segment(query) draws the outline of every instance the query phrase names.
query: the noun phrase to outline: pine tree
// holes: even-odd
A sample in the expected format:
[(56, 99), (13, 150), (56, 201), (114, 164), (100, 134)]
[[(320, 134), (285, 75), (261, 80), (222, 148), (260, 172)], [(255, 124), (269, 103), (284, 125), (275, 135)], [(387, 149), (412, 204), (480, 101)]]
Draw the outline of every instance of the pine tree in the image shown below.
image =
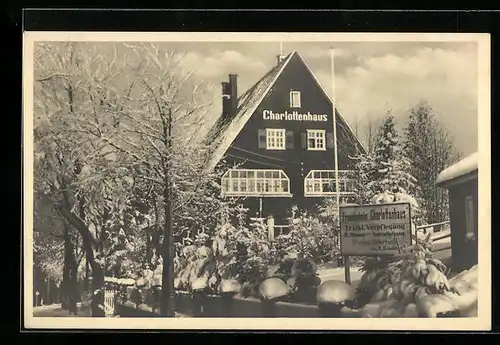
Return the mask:
[(356, 191), (359, 204), (367, 204), (374, 203), (377, 198), (381, 195), (387, 195), (386, 202), (401, 201), (410, 201), (412, 205), (412, 215), (417, 224), (422, 222), (423, 215), (420, 206), (420, 193), (415, 179), (411, 173), (411, 162), (404, 154), (402, 149), (401, 140), (397, 132), (394, 118), (390, 111), (387, 111), (386, 115), (381, 123), (377, 136), (378, 140), (371, 155), (370, 153), (356, 157), (354, 173), (356, 182)]
[(389, 111), (383, 121), (379, 131), (379, 138), (375, 148), (374, 157), (374, 165), (375, 171), (372, 177), (373, 179), (369, 184), (371, 191), (376, 194), (385, 192), (409, 194), (414, 195), (415, 189), (415, 179), (410, 173), (410, 162), (408, 158), (404, 156), (400, 143), (397, 131), (396, 131), (394, 118), (390, 111)]
[(409, 120), (405, 130), (404, 152), (407, 157), (411, 157), (411, 172), (417, 181), (416, 183), (419, 187), (419, 197), (422, 201), (422, 207), (426, 210), (427, 222), (432, 223), (439, 222), (448, 219), (448, 196), (446, 190), (440, 188), (436, 186), (435, 181), (439, 173), (458, 159), (459, 155), (452, 142), (447, 132), (437, 120), (433, 109), (426, 102), (422, 102), (413, 107), (409, 112)]
[(375, 163), (374, 158), (372, 154), (368, 153), (369, 154), (362, 154), (352, 158), (354, 162), (354, 169), (353, 169), (350, 177), (354, 182), (355, 202), (362, 205), (368, 203), (374, 195), (368, 187), (368, 184), (373, 180), (375, 171)]

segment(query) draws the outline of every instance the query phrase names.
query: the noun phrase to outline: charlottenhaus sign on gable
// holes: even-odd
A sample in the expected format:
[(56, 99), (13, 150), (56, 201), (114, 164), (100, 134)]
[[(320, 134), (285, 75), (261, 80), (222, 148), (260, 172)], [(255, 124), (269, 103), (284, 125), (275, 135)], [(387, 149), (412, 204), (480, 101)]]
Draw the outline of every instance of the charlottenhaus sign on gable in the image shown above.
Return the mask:
[(264, 120), (276, 120), (283, 121), (281, 120), (292, 121), (297, 121), (320, 122), (325, 122), (329, 120), (327, 114), (322, 114), (312, 113), (309, 111), (304, 113), (297, 111), (293, 111), (275, 112), (266, 109), (262, 111), (262, 115)]
[(353, 256), (382, 255), (398, 254), (404, 246), (411, 245), (411, 212), (409, 203), (396, 203), (392, 204), (383, 204), (360, 206), (340, 206), (341, 249), (342, 255)]

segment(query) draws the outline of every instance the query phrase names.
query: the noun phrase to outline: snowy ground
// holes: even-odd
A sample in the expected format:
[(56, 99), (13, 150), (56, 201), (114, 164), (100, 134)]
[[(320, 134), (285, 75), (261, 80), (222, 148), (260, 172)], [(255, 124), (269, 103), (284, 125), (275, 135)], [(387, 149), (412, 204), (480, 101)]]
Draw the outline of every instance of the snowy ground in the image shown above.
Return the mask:
[(78, 310), (77, 315), (70, 315), (68, 310), (61, 308), (61, 304), (56, 304), (44, 306), (41, 306), (33, 308), (33, 316), (36, 317), (90, 317), (90, 308), (86, 306), (82, 306), (81, 303), (78, 303)]
[[(44, 306), (35, 307), (33, 310), (33, 316), (36, 317), (91, 317), (90, 312), (90, 308), (84, 306), (82, 307), (81, 303), (78, 303), (78, 311), (77, 315), (70, 315), (68, 311), (61, 308), (61, 304), (56, 304)], [(176, 312), (175, 316), (180, 318), (185, 317), (189, 317), (188, 315), (182, 314)]]

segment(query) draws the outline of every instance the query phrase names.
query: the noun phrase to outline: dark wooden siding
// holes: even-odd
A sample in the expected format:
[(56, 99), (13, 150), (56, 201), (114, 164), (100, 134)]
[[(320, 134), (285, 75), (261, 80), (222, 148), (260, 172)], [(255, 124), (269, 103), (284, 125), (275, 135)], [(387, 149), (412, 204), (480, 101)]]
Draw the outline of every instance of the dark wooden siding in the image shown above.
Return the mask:
[[(450, 187), (449, 191), (450, 207), (450, 217), (451, 235), (452, 255), (453, 265), (456, 270), (460, 270), (467, 269), (476, 264), (478, 260), (478, 236), (477, 232), (478, 222), (478, 210), (477, 206), (478, 196), (478, 189), (477, 178), (464, 183)], [(474, 217), (475, 241), (466, 241), (465, 197), (472, 196), (474, 204)]]
[[(241, 167), (253, 169), (283, 169), (290, 179), (290, 188), (294, 198), (263, 198), (263, 215), (272, 214), (277, 217), (284, 217), (292, 205), (310, 209), (316, 206), (323, 198), (304, 198), (304, 179), (308, 172), (313, 169), (334, 170), (334, 153), (333, 148), (330, 144), (326, 151), (309, 151), (303, 147), (301, 136), (308, 129), (323, 129), (331, 135), (333, 131), (332, 110), (331, 104), (298, 56), (294, 56), (264, 99), (226, 152), (226, 161), (230, 164), (247, 160)], [(259, 144), (259, 131), (267, 128), (285, 128), (287, 132), (287, 150), (267, 150)], [(263, 120), (263, 110), (269, 110), (280, 113), (287, 111), (291, 112), (296, 110), (300, 113), (327, 114), (328, 118), (325, 122), (315, 121)], [(348, 154), (353, 154), (357, 148), (344, 144), (339, 146), (339, 169), (343, 170), (349, 168)], [(291, 90), (301, 91), (301, 109), (290, 109), (289, 99)], [(259, 198), (247, 198), (243, 203), (253, 210), (259, 210)], [(342, 130), (338, 125), (337, 132)]]

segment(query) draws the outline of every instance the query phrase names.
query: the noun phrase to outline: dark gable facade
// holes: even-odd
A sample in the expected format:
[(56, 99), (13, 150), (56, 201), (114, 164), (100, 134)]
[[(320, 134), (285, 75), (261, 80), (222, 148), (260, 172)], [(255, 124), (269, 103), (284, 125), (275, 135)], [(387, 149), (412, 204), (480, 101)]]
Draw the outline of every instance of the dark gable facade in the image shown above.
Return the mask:
[[(275, 67), (252, 87), (238, 98), (234, 96), (237, 91), (237, 75), (230, 75), (229, 82), (222, 82), (223, 100), (223, 109), (221, 117), (212, 130), (212, 140), (217, 140), (219, 144), (210, 164), (211, 169), (223, 159), (230, 165), (238, 167), (226, 172), (221, 181), (222, 194), (228, 197), (238, 197), (246, 207), (250, 208), (250, 214), (264, 217), (273, 216), (277, 224), (284, 224), (292, 206), (312, 210), (320, 203), (322, 198), (335, 196), (334, 164), (334, 147), (332, 103), (304, 61), (296, 51), (286, 56), (279, 56)], [(347, 170), (352, 169), (349, 157), (364, 150), (348, 125), (337, 112), (338, 163), (340, 188), (343, 197), (352, 196), (352, 183), (347, 178)]]

